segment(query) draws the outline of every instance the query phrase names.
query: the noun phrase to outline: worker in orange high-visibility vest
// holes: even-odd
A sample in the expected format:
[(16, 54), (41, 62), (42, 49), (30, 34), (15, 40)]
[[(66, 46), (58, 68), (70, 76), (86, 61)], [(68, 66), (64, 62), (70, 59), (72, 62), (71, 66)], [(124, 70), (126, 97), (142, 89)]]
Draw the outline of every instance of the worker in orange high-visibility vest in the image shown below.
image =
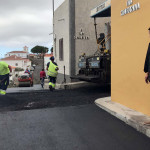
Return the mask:
[(12, 70), (11, 66), (9, 66), (6, 62), (0, 61), (0, 95), (5, 95), (6, 93), (7, 88), (9, 84), (9, 73), (13, 71)]
[(56, 79), (58, 74), (58, 70), (59, 70), (58, 66), (54, 61), (54, 56), (52, 56), (51, 58), (50, 56), (50, 61), (47, 65), (47, 69), (49, 78), (49, 87), (50, 91), (53, 91), (55, 89)]

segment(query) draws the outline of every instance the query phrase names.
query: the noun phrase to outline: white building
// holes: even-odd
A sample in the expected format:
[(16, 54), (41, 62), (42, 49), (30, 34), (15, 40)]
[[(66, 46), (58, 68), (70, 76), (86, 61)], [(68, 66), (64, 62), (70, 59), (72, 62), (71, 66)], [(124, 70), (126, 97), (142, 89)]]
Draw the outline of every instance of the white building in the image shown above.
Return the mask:
[[(65, 67), (66, 78), (67, 82), (71, 82), (70, 76), (73, 76), (78, 74), (79, 70), (78, 63), (80, 54), (86, 53), (86, 56), (93, 55), (97, 50), (97, 42), (95, 33), (94, 20), (94, 19), (90, 17), (91, 10), (95, 7), (101, 3), (102, 3), (106, 0), (65, 0), (62, 4), (62, 5), (57, 8), (54, 14), (54, 56), (59, 67), (59, 73), (58, 75), (57, 82), (61, 83), (63, 81), (64, 75), (64, 65)], [(106, 17), (108, 18), (97, 18), (97, 33), (98, 39), (100, 33), (105, 33), (105, 24), (109, 22), (110, 22), (110, 17)]]
[(28, 58), (29, 53), (28, 52), (28, 47), (26, 45), (23, 50), (24, 51), (14, 51), (8, 52), (5, 56), (5, 57), (9, 57), (14, 55), (18, 57), (27, 58)]
[(13, 56), (6, 57), (0, 60), (5, 62), (9, 65), (17, 68), (23, 68), (25, 71), (26, 68), (30, 68), (31, 66), (31, 61), (30, 60), (26, 58), (18, 57), (15, 55), (11, 55)]

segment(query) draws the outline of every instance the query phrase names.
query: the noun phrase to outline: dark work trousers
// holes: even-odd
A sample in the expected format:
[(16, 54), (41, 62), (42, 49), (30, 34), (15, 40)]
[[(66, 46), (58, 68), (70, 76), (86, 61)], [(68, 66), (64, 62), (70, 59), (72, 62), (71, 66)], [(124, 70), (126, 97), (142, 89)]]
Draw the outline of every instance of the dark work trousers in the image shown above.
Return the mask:
[(49, 76), (49, 85), (51, 85), (54, 89), (55, 87), (56, 81), (56, 77)]
[(149, 58), (148, 61), (148, 79), (150, 83), (150, 56), (147, 58)]
[(0, 75), (0, 90), (5, 90), (6, 91), (9, 84), (9, 74), (5, 74), (7, 75)]
[(49, 81), (55, 84), (56, 82), (56, 77), (49, 76)]

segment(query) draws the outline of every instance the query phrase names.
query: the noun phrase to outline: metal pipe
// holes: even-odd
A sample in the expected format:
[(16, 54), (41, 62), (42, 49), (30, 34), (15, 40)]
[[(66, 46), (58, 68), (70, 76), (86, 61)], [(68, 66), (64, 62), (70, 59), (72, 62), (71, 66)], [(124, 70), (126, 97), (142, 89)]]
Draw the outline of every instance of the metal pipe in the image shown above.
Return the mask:
[(55, 43), (54, 38), (55, 38), (54, 35), (55, 37), (54, 32), (54, 24), (55, 26), (54, 21), (54, 8), (55, 10), (54, 6), (55, 8), (54, 0), (52, 0), (52, 5), (53, 9), (52, 7), (53, 11), (53, 49), (55, 49), (55, 58), (57, 56), (56, 53)]
[(54, 38), (54, 0), (52, 0), (53, 12), (53, 40)]
[(97, 42), (97, 27), (95, 26), (97, 26), (96, 22), (96, 18), (94, 16), (94, 22), (95, 30), (96, 40)]
[(66, 83), (66, 79), (65, 70), (65, 65), (64, 67), (64, 83)]

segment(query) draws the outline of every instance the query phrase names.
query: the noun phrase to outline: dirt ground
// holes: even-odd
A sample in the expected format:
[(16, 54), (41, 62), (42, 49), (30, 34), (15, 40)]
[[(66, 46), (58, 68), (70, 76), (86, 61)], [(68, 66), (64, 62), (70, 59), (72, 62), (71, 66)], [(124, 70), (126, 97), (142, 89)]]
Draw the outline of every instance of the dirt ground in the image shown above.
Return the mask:
[(34, 109), (42, 108), (59, 107), (74, 106), (79, 105), (92, 104), (98, 98), (109, 96), (110, 96), (110, 87), (106, 86), (108, 87), (92, 87), (80, 88), (72, 90), (56, 90), (53, 92), (51, 92), (48, 90), (35, 91), (31, 91), (23, 93), (14, 93), (8, 94), (5, 96), (0, 96), (0, 111), (12, 111)]

